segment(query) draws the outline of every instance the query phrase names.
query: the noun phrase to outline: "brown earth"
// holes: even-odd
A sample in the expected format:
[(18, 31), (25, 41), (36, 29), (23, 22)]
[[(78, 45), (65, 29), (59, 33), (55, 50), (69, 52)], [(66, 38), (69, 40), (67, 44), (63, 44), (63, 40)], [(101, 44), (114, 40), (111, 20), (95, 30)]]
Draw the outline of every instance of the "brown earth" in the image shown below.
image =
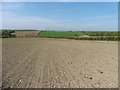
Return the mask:
[(17, 37), (37, 37), (39, 32), (40, 31), (15, 31), (15, 33), (12, 33)]
[(118, 87), (118, 43), (109, 41), (110, 42), (94, 41), (83, 41), (59, 39), (55, 39), (25, 38), (14, 38), (12, 39), (3, 39), (2, 56), (2, 83), (3, 87), (26, 88), (109, 88), (114, 88)]

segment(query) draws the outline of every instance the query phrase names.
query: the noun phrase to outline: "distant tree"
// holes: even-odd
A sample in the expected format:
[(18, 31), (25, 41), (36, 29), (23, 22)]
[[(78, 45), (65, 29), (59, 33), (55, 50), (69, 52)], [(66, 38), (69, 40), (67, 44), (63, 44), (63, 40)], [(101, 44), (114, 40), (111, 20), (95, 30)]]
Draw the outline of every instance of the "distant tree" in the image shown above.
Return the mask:
[(2, 38), (7, 38), (16, 37), (10, 33), (14, 33), (16, 31), (12, 30), (3, 30), (2, 33)]

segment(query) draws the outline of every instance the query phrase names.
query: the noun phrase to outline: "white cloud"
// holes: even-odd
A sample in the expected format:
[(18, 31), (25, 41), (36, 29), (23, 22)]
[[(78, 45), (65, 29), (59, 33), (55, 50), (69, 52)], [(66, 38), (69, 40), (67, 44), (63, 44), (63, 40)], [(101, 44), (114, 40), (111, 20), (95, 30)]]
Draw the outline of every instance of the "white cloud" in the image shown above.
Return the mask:
[(17, 11), (23, 9), (24, 3), (18, 3), (10, 4), (10, 2), (8, 3), (2, 3), (2, 8), (1, 8), (3, 12), (6, 11)]
[(1, 16), (0, 21), (3, 21), (0, 23), (2, 23), (0, 27), (5, 28), (40, 28), (42, 24), (43, 25), (45, 23), (50, 23), (53, 21), (50, 19), (38, 16), (27, 15), (27, 16), (20, 14), (16, 13), (19, 11), (23, 10), (24, 6), (24, 3), (18, 3), (12, 4), (8, 3), (4, 3), (3, 6), (3, 8), (1, 8), (2, 10), (1, 9), (2, 13), (0, 15)]
[[(47, 18), (35, 16), (24, 16), (8, 12), (4, 12), (3, 17), (3, 28), (7, 28), (11, 29), (9, 28), (16, 29), (46, 29), (50, 30), (48, 29), (52, 30), (50, 29), (57, 30), (99, 30), (97, 29), (102, 30), (111, 30), (116, 29), (117, 31), (117, 25), (115, 26), (116, 25), (112, 25), (114, 23), (118, 24), (117, 23), (117, 20), (116, 19), (114, 20), (115, 17), (110, 15), (102, 16), (91, 17), (81, 20), (81, 22), (73, 23), (72, 24), (72, 20), (67, 22), (67, 23), (63, 20), (55, 20)], [(104, 19), (105, 21), (107, 17), (110, 22), (109, 23), (110, 25), (106, 25), (104, 22)], [(112, 16), (114, 21), (112, 21), (111, 20)], [(103, 22), (102, 24), (100, 20), (103, 20)], [(111, 24), (110, 23), (111, 21)]]
[(118, 16), (118, 14), (113, 14), (115, 15), (105, 15), (92, 17), (87, 17), (83, 19), (85, 20), (102, 20), (113, 19), (117, 20)]
[(71, 23), (65, 23), (61, 21), (54, 20), (46, 18), (42, 18), (37, 16), (25, 16), (14, 14), (9, 12), (5, 12), (3, 13), (2, 24), (2, 28), (5, 29), (5, 28), (12, 29), (52, 29), (56, 30), (54, 29), (59, 30), (70, 30), (74, 29), (72, 30), (77, 30), (83, 27), (80, 25), (74, 25)]
[(36, 16), (24, 16), (15, 14), (8, 12), (4, 12), (3, 15), (2, 22), (3, 28), (15, 28), (13, 27), (18, 28), (40, 28), (41, 25), (46, 23), (50, 23), (53, 21), (50, 19), (44, 18)]

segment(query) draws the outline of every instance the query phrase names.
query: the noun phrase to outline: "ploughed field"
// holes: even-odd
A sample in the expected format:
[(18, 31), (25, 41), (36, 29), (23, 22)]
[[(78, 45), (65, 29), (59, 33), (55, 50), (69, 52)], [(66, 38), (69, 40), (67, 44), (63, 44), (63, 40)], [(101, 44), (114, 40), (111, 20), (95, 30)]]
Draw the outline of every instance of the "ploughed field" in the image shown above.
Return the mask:
[(2, 82), (3, 88), (8, 88), (6, 87), (13, 88), (92, 88), (105, 88), (109, 87), (113, 88), (118, 87), (118, 43), (116, 42), (108, 41), (110, 42), (104, 41), (80, 41), (76, 40), (56, 39), (55, 39), (33, 38), (12, 38), (8, 39), (3, 39), (2, 56)]

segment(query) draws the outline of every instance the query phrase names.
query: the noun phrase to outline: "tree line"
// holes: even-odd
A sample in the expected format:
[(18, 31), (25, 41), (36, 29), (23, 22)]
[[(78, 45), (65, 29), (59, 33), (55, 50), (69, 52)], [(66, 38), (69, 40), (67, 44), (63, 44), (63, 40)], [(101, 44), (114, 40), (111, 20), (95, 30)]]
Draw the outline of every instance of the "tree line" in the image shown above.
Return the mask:
[(15, 32), (14, 30), (3, 30), (2, 33), (2, 38), (11, 38), (16, 36), (11, 34)]

